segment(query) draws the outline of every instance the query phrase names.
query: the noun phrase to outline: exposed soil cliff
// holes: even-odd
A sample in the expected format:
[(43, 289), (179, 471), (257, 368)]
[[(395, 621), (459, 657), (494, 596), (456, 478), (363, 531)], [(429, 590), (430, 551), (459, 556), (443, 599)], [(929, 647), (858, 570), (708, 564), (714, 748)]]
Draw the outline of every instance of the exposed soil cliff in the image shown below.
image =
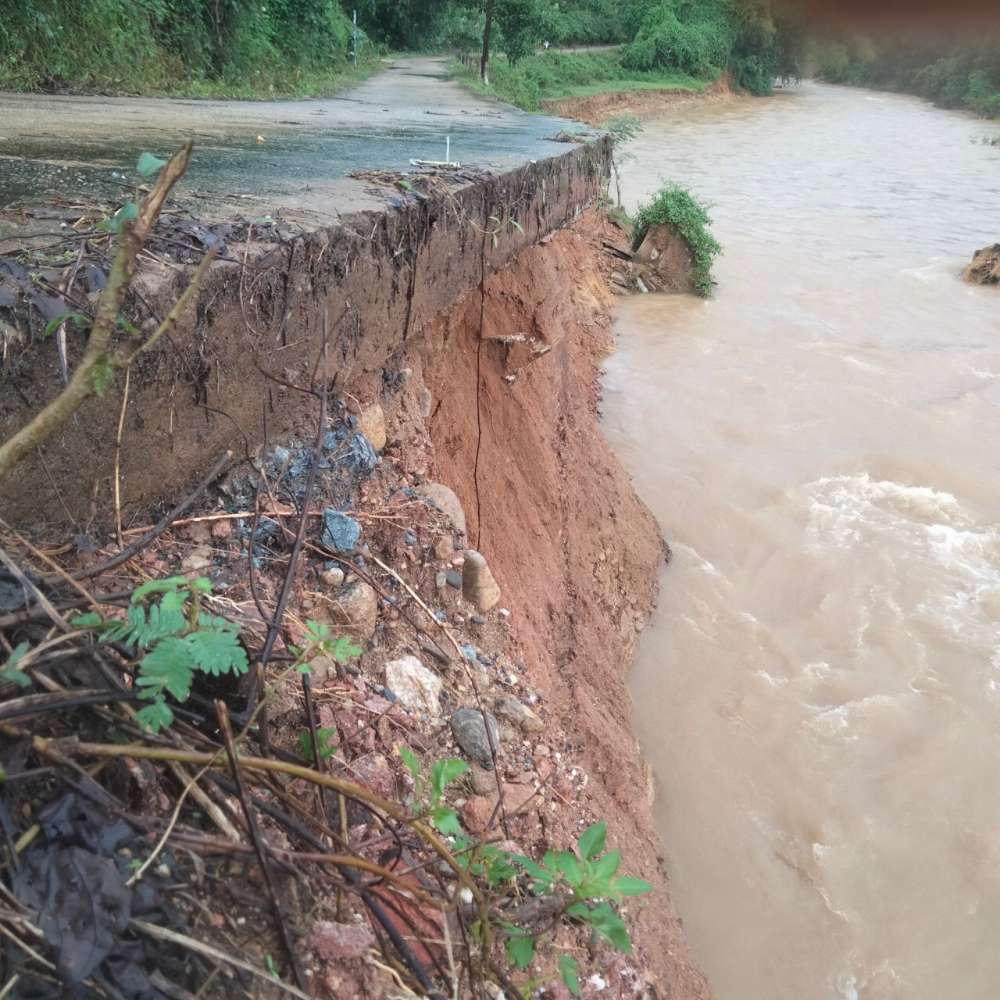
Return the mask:
[(633, 867), (660, 888), (656, 899), (638, 922), (643, 959), (657, 975), (664, 997), (707, 997), (706, 981), (690, 956), (668, 894), (660, 844), (650, 813), (651, 778), (629, 726), (631, 704), (625, 678), (656, 593), (658, 569), (667, 553), (653, 517), (637, 496), (597, 424), (598, 374), (595, 363), (615, 349), (607, 310), (613, 300), (591, 249), (570, 229), (523, 253), (511, 267), (486, 279), (482, 294), (474, 292), (426, 331), (421, 350), (424, 377), (434, 399), (428, 425), (442, 477), (463, 499), (472, 540), (491, 562), (513, 615), (514, 631), (534, 680), (574, 745), (590, 780), (581, 803), (585, 817), (605, 818)]
[[(182, 331), (176, 351), (135, 376), (122, 426), (123, 511), (144, 517), (227, 445), (253, 457), (202, 499), (194, 521), (171, 528), (133, 561), (93, 579), (104, 593), (127, 593), (139, 579), (187, 572), (210, 576), (257, 657), (275, 604), (287, 612), (277, 648), (288, 658), (310, 616), (353, 635), (365, 649), (348, 675), (331, 663), (315, 677), (318, 722), (339, 740), (333, 769), (393, 802), (404, 801), (415, 785), (395, 748), (408, 744), (428, 763), (456, 753), (455, 709), (489, 708), (503, 718), (493, 771), (480, 768), (446, 796), (471, 834), (497, 836), (498, 788), (505, 788), (509, 848), (538, 857), (549, 845), (568, 846), (595, 819), (608, 821), (609, 847), (623, 849), (623, 870), (653, 882), (657, 894), (621, 910), (637, 948), (633, 957), (588, 942), (586, 931), (569, 929), (569, 944), (597, 978), (585, 984), (583, 997), (708, 1000), (711, 991), (688, 950), (671, 899), (650, 809), (651, 779), (629, 725), (627, 671), (655, 598), (658, 571), (667, 553), (653, 518), (639, 500), (597, 425), (598, 361), (614, 349), (601, 255), (574, 229), (554, 229), (593, 195), (599, 173), (592, 153), (583, 150), (376, 220), (377, 240), (360, 227), (256, 250), (257, 269), (220, 268), (193, 325)], [(108, 521), (108, 412), (116, 422), (119, 402), (94, 401), (51, 447), (49, 478), (29, 463), (25, 477), (7, 486), (8, 517), (35, 524), (60, 517), (56, 499), (81, 520), (103, 513), (75, 543), (50, 550), (84, 568), (117, 551)], [(328, 882), (301, 869), (284, 917), (312, 936), (301, 947), (316, 996), (338, 1000), (397, 996), (384, 967), (370, 961), (371, 936), (362, 935), (345, 959), (343, 913)], [(268, 908), (247, 893), (235, 864), (188, 916), (191, 937), (225, 927), (258, 969), (282, 951)], [(309, 380), (322, 358), (316, 335), (321, 308), (339, 315), (346, 301), (355, 318), (338, 326), (330, 344), (340, 371), (319, 437), (315, 397), (288, 389)], [(438, 924), (390, 895), (399, 911), (387, 918), (427, 969), (448, 969)], [(295, 685), (285, 683), (268, 705), (272, 744), (294, 755), (310, 722)], [(121, 780), (154, 824), (174, 808), (176, 782), (135, 768)], [(466, 588), (470, 546), (484, 554), (500, 585), (501, 601), (477, 614)], [(56, 379), (48, 344), (29, 338), (17, 376), (41, 397)], [(345, 841), (382, 865), (383, 828), (362, 816)], [(438, 681), (434, 696), (404, 687), (413, 657)], [(307, 471), (322, 458), (314, 508), (302, 513)], [(278, 357), (276, 384), (259, 372), (264, 344)], [(296, 832), (268, 825), (272, 846), (299, 845)], [(212, 853), (195, 816), (185, 815), (189, 837)], [(593, 242), (600, 222), (585, 213), (579, 228)], [(548, 981), (546, 1000), (569, 1000), (565, 986)], [(366, 474), (339, 482), (345, 456)], [(24, 407), (7, 395), (8, 423), (24, 418)], [(7, 623), (14, 644), (24, 620), (16, 609)], [(333, 534), (348, 521), (354, 533), (341, 549)], [(300, 512), (305, 551), (290, 546)], [(509, 718), (536, 708), (530, 728)], [(500, 233), (485, 224), (491, 214), (504, 220)], [(477, 673), (482, 702), (469, 689)], [(241, 923), (226, 918), (240, 906)]]

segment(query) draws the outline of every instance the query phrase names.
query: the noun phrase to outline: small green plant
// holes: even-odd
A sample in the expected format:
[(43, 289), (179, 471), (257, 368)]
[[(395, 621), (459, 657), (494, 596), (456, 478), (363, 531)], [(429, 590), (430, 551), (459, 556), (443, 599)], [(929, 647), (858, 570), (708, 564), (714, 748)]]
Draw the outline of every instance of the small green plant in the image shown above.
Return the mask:
[[(616, 186), (617, 206), (620, 210), (622, 206), (620, 182), (620, 167), (625, 163), (635, 160), (635, 155), (623, 151), (623, 147), (637, 135), (642, 129), (642, 124), (636, 116), (628, 114), (613, 117), (604, 122), (599, 126), (610, 136), (612, 167)], [(605, 190), (605, 202), (610, 202)], [(607, 189), (608, 181), (602, 186)]]
[(703, 297), (709, 296), (711, 289), (711, 270), (713, 258), (722, 252), (720, 244), (712, 237), (707, 228), (711, 221), (705, 209), (689, 192), (675, 184), (669, 184), (662, 187), (650, 203), (640, 207), (635, 217), (632, 233), (632, 250), (638, 250), (651, 227), (664, 224), (673, 226), (688, 244), (693, 258), (689, 279), (694, 290)]
[[(325, 760), (334, 755), (340, 747), (329, 744), (336, 732), (334, 728), (319, 727), (316, 732), (320, 759)], [(298, 740), (299, 749), (303, 757), (311, 762), (316, 762), (311, 733), (307, 730), (300, 734)]]
[(23, 642), (14, 647), (0, 673), (0, 682), (12, 683), (18, 686), (25, 687), (31, 685), (31, 680), (25, 672), (17, 666), (19, 662), (30, 649), (28, 642)]
[[(507, 959), (523, 972), (534, 961), (539, 946), (550, 939), (551, 932), (565, 922), (585, 925), (596, 936), (626, 954), (632, 954), (632, 942), (627, 928), (612, 904), (653, 891), (653, 887), (643, 879), (618, 875), (621, 859), (620, 850), (605, 852), (607, 829), (605, 822), (594, 823), (579, 836), (575, 850), (548, 849), (541, 863), (470, 836), (462, 831), (456, 811), (441, 803), (446, 787), (468, 770), (468, 765), (457, 759), (439, 760), (432, 765), (429, 778), (422, 777), (419, 759), (407, 747), (399, 747), (396, 751), (414, 779), (414, 799), (416, 818), (429, 818), (440, 833), (448, 837), (456, 861), (497, 897), (517, 893), (525, 888), (537, 897), (545, 897), (552, 916), (547, 930), (534, 934), (510, 921), (496, 920), (494, 925), (504, 940)], [(564, 952), (558, 956), (556, 972), (574, 997), (579, 996), (580, 967), (574, 957)], [(527, 985), (525, 995), (533, 988), (534, 982)]]
[(321, 655), (329, 656), (342, 665), (351, 657), (361, 655), (362, 649), (355, 645), (349, 636), (332, 637), (327, 625), (307, 619), (303, 645), (289, 645), (289, 650), (296, 658), (295, 670), (301, 674), (311, 673), (310, 661)]
[(133, 683), (149, 703), (137, 713), (135, 721), (155, 732), (173, 722), (173, 713), (167, 701), (167, 694), (180, 703), (188, 698), (196, 674), (244, 674), (248, 668), (247, 654), (239, 640), (239, 626), (202, 610), (202, 598), (211, 594), (211, 583), (203, 577), (190, 580), (179, 576), (145, 583), (132, 594), (126, 620), (107, 620), (95, 612), (78, 617), (72, 623), (77, 629), (92, 630), (101, 643), (123, 642), (137, 649), (137, 669)]
[(277, 970), (273, 957), (270, 953), (265, 954), (264, 964), (266, 970), (270, 976), (279, 982), (281, 982), (281, 978)]
[[(643, 879), (617, 875), (621, 860), (620, 850), (604, 853), (607, 830), (603, 820), (586, 829), (578, 839), (576, 851), (550, 848), (540, 864), (522, 855), (499, 853), (504, 867), (519, 866), (527, 874), (532, 894), (552, 896), (557, 909), (557, 918), (564, 917), (588, 926), (592, 933), (626, 954), (632, 954), (632, 943), (627, 928), (611, 904), (625, 897), (641, 895), (653, 891), (653, 887)], [(500, 922), (505, 933), (508, 959), (520, 969), (526, 969), (533, 959), (538, 945), (545, 937), (526, 933), (510, 923)], [(565, 954), (559, 958), (557, 966), (561, 977), (573, 996), (579, 996), (578, 965), (573, 957)]]
[(466, 772), (470, 766), (463, 761), (453, 758), (437, 761), (432, 765), (429, 781), (421, 776), (420, 764), (415, 754), (406, 747), (398, 747), (397, 751), (414, 780), (414, 798), (416, 803), (425, 800), (420, 815), (428, 817), (440, 833), (450, 836), (464, 838), (456, 810), (440, 805), (446, 786)]

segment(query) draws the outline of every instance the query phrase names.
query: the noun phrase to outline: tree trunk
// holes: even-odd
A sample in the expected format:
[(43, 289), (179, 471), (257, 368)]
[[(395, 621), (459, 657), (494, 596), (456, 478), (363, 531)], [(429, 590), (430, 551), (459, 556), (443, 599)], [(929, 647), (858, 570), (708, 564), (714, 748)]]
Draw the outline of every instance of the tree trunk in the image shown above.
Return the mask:
[(481, 79), (484, 84), (488, 85), (489, 81), (488, 72), (490, 41), (494, 0), (487, 0), (484, 32), (483, 37), (483, 49), (481, 59), (480, 69)]

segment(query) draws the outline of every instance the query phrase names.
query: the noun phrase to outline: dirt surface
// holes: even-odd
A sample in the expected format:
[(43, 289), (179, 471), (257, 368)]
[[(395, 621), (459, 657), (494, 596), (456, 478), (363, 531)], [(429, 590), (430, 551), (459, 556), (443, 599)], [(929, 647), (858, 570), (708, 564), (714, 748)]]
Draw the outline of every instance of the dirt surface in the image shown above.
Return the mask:
[[(316, 369), (325, 314), (330, 319), (330, 364), (339, 387), (381, 367), (387, 357), (478, 283), (484, 255), (489, 268), (502, 268), (527, 246), (574, 218), (595, 195), (608, 148), (600, 142), (586, 147), (559, 146), (562, 155), (499, 174), (485, 173), (455, 183), (453, 178), (411, 177), (408, 190), (393, 183), (397, 175), (358, 181), (380, 211), (345, 215), (339, 224), (308, 232), (279, 220), (245, 222), (229, 229), (225, 256), (211, 266), (195, 307), (188, 308), (167, 340), (133, 368), (126, 401), (124, 376), (101, 399), (93, 398), (3, 485), (5, 518), (24, 527), (72, 521), (83, 534), (114, 516), (115, 440), (124, 402), (120, 463), (120, 496), (124, 525), (153, 504), (183, 493), (228, 450), (243, 459), (264, 439), (265, 420), (273, 437), (294, 429), (301, 394), (282, 386), (267, 388), (266, 367), (290, 384)], [(92, 311), (98, 294), (80, 267), (69, 308), (60, 301), (78, 256), (58, 241), (43, 251), (12, 252), (8, 269), (22, 275), (0, 273), (0, 337), (4, 346), (0, 382), (0, 425), (5, 436), (18, 429), (62, 388), (57, 338), (43, 334), (47, 321), (66, 312)], [(200, 223), (182, 234), (183, 216), (165, 221), (167, 242), (150, 242), (126, 317), (139, 329), (166, 313), (186, 284), (210, 234)], [(74, 327), (66, 338), (69, 371), (82, 355), (86, 335)], [(93, 233), (97, 262), (109, 262), (105, 238)], [(81, 210), (66, 205), (53, 211), (71, 218)]]
[[(234, 213), (293, 216), (307, 226), (326, 225), (343, 213), (372, 207), (361, 184), (348, 179), (349, 173), (366, 169), (409, 170), (411, 159), (458, 162), (467, 167), (509, 168), (560, 152), (550, 140), (567, 124), (470, 93), (448, 78), (447, 59), (423, 57), (398, 59), (360, 85), (329, 98), (300, 101), (223, 101), (90, 97), (7, 93), (0, 94), (0, 207), (35, 203), (47, 197), (102, 199), (126, 198), (135, 179), (135, 160), (146, 150), (163, 157), (193, 136), (197, 148), (181, 192), (182, 202), (201, 218), (231, 218)], [(4, 219), (0, 217), (0, 236), (6, 235)]]
[[(643, 876), (661, 887), (657, 900), (643, 915), (638, 932), (642, 957), (659, 982), (660, 996), (702, 998), (711, 994), (683, 939), (680, 922), (670, 904), (660, 844), (650, 816), (650, 777), (629, 725), (630, 701), (625, 675), (655, 597), (657, 572), (667, 551), (651, 514), (638, 499), (597, 424), (599, 386), (596, 362), (615, 348), (607, 310), (613, 300), (592, 252), (574, 231), (564, 231), (521, 255), (511, 268), (486, 280), (485, 298), (473, 292), (429, 333), (423, 371), (433, 399), (429, 427), (442, 477), (462, 497), (472, 538), (494, 567), (531, 675), (578, 746), (588, 781), (581, 822), (595, 816), (608, 817), (616, 839)], [(594, 221), (588, 212), (583, 227), (593, 229)]]
[(589, 210), (574, 223), (574, 231), (587, 245), (597, 266), (613, 292), (620, 295), (650, 292), (679, 293), (694, 293), (690, 278), (692, 255), (689, 245), (672, 225), (652, 227), (638, 252), (632, 253), (630, 236), (608, 212)]
[(730, 87), (727, 74), (700, 93), (680, 89), (664, 90), (645, 89), (625, 92), (615, 91), (579, 97), (572, 97), (542, 102), (542, 106), (548, 113), (578, 120), (593, 126), (599, 126), (615, 116), (632, 115), (642, 120), (658, 117), (677, 107), (684, 107), (698, 103), (720, 103), (734, 100), (736, 96)]
[[(598, 363), (614, 346), (607, 309), (614, 299), (585, 240), (564, 229), (528, 249), (331, 400), (317, 451), (316, 400), (303, 403), (294, 429), (212, 486), (193, 511), (122, 567), (93, 577), (95, 591), (122, 595), (150, 577), (204, 575), (213, 585), (212, 612), (239, 622), (250, 657), (260, 656), (270, 612), (287, 582), (289, 598), (267, 683), (282, 680), (267, 702), (269, 745), (280, 760), (298, 760), (310, 718), (299, 676), (287, 666), (291, 646), (305, 644), (308, 618), (353, 637), (363, 651), (344, 668), (314, 659), (310, 688), (316, 724), (337, 747), (325, 767), (393, 803), (419, 793), (396, 748), (409, 747), (427, 768), (442, 757), (466, 757), (447, 722), (455, 710), (487, 708), (500, 719), (495, 772), (477, 763), (443, 797), (469, 833), (499, 842), (503, 849), (538, 857), (550, 846), (567, 847), (592, 821), (608, 821), (608, 849), (622, 848), (622, 871), (650, 880), (658, 891), (645, 905), (629, 900), (619, 910), (636, 946), (633, 956), (614, 951), (568, 925), (549, 932), (533, 968), (547, 975), (566, 949), (582, 964), (584, 1000), (710, 1000), (711, 992), (689, 953), (669, 896), (660, 844), (651, 823), (651, 779), (630, 729), (626, 671), (655, 598), (658, 568), (669, 552), (598, 427)], [(265, 843), (284, 870), (272, 872), (311, 996), (324, 1000), (387, 1000), (400, 995), (386, 961), (413, 983), (412, 963), (446, 984), (465, 952), (443, 948), (441, 918), (369, 874), (366, 897), (352, 890), (341, 910), (336, 871), (320, 864), (303, 827), (317, 833), (309, 784), (299, 779), (264, 783), (248, 776)], [(105, 773), (115, 812), (90, 806), (95, 829), (111, 828), (114, 816), (149, 835), (122, 834), (125, 854), (87, 862), (95, 871), (144, 861), (174, 816), (162, 876), (147, 889), (154, 903), (168, 888), (180, 902), (158, 919), (181, 934), (292, 981), (264, 878), (241, 834), (240, 800), (231, 788), (211, 796), (237, 822), (232, 839), (223, 838), (197, 802), (182, 808), (177, 780), (133, 744), (124, 763)], [(381, 812), (347, 807), (347, 852), (448, 904), (450, 885), (423, 874), (421, 848)], [(137, 982), (157, 1000), (168, 995), (141, 924), (101, 947), (111, 949), (91, 975), (131, 998)], [(233, 969), (223, 979), (187, 954), (184, 939), (172, 950), (166, 980), (210, 998), (232, 995)], [(117, 551), (112, 535), (87, 539), (87, 551), (50, 533), (37, 541), (48, 559), (83, 572)], [(409, 702), (391, 664), (413, 656), (442, 683), (440, 696), (419, 708)], [(479, 609), (465, 599), (470, 545), (483, 552), (500, 586), (499, 601)], [(58, 809), (65, 800), (58, 753), (36, 781), (17, 784), (36, 808)], [(193, 702), (178, 734), (183, 746), (214, 747), (210, 699)], [(300, 559), (289, 555), (313, 455), (322, 456)], [(0, 743), (4, 767), (17, 773), (49, 758), (17, 740)], [(111, 740), (106, 718), (81, 709), (65, 723), (97, 745)], [(20, 537), (4, 533), (0, 541), (42, 576), (53, 567)], [(350, 548), (335, 555), (325, 526), (329, 518), (355, 526)], [(545, 916), (525, 917), (517, 895), (497, 897), (498, 914), (546, 926)], [(2, 626), (9, 642), (30, 641), (39, 627), (16, 616)], [(21, 967), (24, 999), (38, 983), (18, 952), (7, 950), (8, 970)], [(492, 976), (510, 996), (524, 975), (501, 964)], [(266, 975), (241, 979), (250, 996), (277, 996)], [(539, 997), (570, 1000), (564, 985), (549, 978)], [(409, 941), (409, 960), (385, 938), (388, 927)], [(252, 734), (243, 757), (249, 769), (263, 748)], [(446, 906), (455, 943), (465, 916)], [(238, 699), (231, 710), (239, 723), (250, 708)], [(65, 733), (50, 712), (44, 734)], [(291, 802), (301, 799), (297, 823), (287, 821)], [(121, 955), (128, 955), (131, 980), (121, 979)], [(588, 213), (581, 228), (592, 233), (598, 224)], [(50, 593), (56, 605), (79, 592)], [(38, 849), (59, 852), (61, 841), (50, 840)], [(133, 526), (125, 539), (140, 537), (147, 526)]]

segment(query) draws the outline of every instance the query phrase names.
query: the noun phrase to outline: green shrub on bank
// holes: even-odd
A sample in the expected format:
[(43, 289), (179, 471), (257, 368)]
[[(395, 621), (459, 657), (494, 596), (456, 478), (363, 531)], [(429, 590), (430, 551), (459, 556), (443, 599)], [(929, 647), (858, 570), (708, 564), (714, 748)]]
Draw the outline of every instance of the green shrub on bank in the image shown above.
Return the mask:
[(623, 47), (622, 59), (625, 66), (635, 70), (672, 69), (698, 77), (716, 78), (727, 70), (735, 87), (755, 95), (769, 94), (774, 80), (796, 78), (800, 75), (798, 55), (801, 33), (796, 23), (785, 15), (775, 12), (767, 0), (644, 0), (640, 4), (643, 13), (632, 41)]
[(650, 203), (640, 206), (634, 218), (632, 230), (632, 245), (633, 253), (638, 250), (651, 227), (667, 224), (672, 225), (688, 244), (692, 254), (692, 264), (689, 279), (694, 290), (705, 298), (711, 291), (711, 268), (713, 259), (723, 251), (720, 245), (712, 236), (707, 229), (711, 221), (704, 207), (687, 191), (674, 184), (663, 186)]

